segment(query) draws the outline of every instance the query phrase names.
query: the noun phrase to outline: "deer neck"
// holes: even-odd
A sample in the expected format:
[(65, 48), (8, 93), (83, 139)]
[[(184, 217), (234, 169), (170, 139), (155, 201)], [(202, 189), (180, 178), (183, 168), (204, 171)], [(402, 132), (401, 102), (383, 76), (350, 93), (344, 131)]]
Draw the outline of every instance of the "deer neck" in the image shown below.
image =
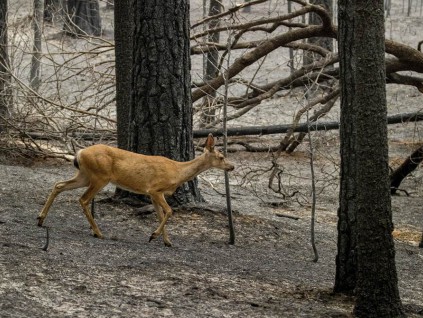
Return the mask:
[(185, 182), (193, 179), (199, 174), (210, 168), (210, 167), (206, 159), (205, 154), (202, 154), (202, 155), (190, 161), (186, 162), (180, 162), (180, 177), (182, 182)]

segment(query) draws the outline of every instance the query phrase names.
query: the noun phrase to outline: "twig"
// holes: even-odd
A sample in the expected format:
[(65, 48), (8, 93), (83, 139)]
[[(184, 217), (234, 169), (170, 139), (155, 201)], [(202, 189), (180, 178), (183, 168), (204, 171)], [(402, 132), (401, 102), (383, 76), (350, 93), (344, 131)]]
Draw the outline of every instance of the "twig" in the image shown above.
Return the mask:
[(316, 184), (314, 166), (314, 151), (313, 144), (310, 127), (309, 115), (309, 111), (307, 109), (307, 122), (309, 126), (308, 131), (309, 140), (310, 154), (310, 168), (311, 172), (312, 192), (312, 200), (311, 223), (311, 242), (314, 254), (314, 257), (313, 262), (317, 262), (319, 258), (315, 242), (315, 223), (316, 201)]
[(43, 251), (47, 251), (49, 244), (49, 227), (47, 226), (43, 227), (46, 229), (46, 240), (45, 244), (42, 248)]

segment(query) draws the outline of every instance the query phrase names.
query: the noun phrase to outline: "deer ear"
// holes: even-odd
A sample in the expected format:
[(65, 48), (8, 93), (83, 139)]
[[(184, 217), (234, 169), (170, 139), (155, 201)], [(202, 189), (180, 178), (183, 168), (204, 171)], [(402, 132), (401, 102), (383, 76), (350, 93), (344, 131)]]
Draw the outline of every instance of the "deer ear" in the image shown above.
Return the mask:
[(215, 141), (213, 135), (210, 133), (207, 138), (206, 142), (205, 147), (207, 150), (212, 151), (214, 150)]

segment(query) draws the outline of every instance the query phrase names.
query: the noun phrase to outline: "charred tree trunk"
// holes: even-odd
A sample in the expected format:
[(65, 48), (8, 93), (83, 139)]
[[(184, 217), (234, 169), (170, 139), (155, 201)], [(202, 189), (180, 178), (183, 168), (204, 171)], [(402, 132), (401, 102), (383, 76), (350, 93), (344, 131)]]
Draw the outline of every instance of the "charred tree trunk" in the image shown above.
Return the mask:
[(385, 86), (384, 29), (383, 2), (378, 0), (366, 1), (362, 0), (354, 1), (340, 0), (339, 5), (339, 41), (341, 97), (341, 122), (340, 129), (341, 151), (341, 172), (340, 205), (338, 212), (338, 253), (336, 259), (335, 292), (357, 293), (354, 314), (358, 317), (404, 317), (403, 310), (399, 295), (395, 259), (394, 241), (391, 234), (393, 229), (391, 210), (388, 159), (387, 119)]
[(132, 65), (133, 42), (134, 22), (134, 15), (133, 0), (121, 0), (116, 2), (114, 10), (115, 38), (115, 52), (116, 86), (116, 100), (117, 122), (117, 143), (119, 148), (124, 149), (128, 149), (128, 142), (129, 138), (128, 133), (130, 119), (129, 115), (131, 100)]
[[(133, 46), (134, 18), (134, 0), (122, 0), (117, 2), (114, 8), (115, 38), (115, 61), (116, 83), (116, 102), (117, 124), (117, 144), (119, 148), (129, 150), (129, 125), (131, 120), (129, 116), (131, 105), (131, 97)], [(127, 197), (130, 193), (116, 187), (115, 197), (121, 199)]]
[[(131, 120), (129, 149), (135, 152), (152, 155), (161, 155), (179, 161), (187, 161), (194, 158), (194, 154), (192, 130), (192, 111), (191, 94), (189, 24), (189, 0), (170, 0), (165, 2), (153, 0), (136, 0), (135, 10), (135, 24), (133, 64), (133, 89), (130, 116)], [(173, 204), (181, 204), (192, 201), (200, 201), (201, 197), (195, 181), (190, 181), (179, 188), (173, 196)]]

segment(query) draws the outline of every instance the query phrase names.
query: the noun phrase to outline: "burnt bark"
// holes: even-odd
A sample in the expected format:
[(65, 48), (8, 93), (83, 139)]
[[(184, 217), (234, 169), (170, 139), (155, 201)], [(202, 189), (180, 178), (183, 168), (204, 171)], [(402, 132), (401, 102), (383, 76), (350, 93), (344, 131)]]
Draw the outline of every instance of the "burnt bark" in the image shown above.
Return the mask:
[[(187, 161), (194, 158), (191, 92), (189, 25), (189, 0), (174, 0), (165, 2), (153, 0), (136, 0), (134, 9), (135, 15), (135, 29), (134, 40), (132, 96), (130, 115), (131, 120), (129, 149), (135, 152), (151, 155), (160, 155), (179, 161)], [(172, 197), (173, 204), (182, 204), (192, 201), (202, 201), (195, 179), (181, 186)]]
[(341, 172), (340, 205), (338, 212), (338, 253), (336, 259), (336, 267), (335, 292), (357, 293), (354, 314), (358, 317), (400, 317), (404, 316), (398, 290), (398, 282), (395, 263), (395, 253), (393, 239), (391, 235), (393, 228), (391, 211), (388, 158), (387, 120), (385, 82), (383, 2), (375, 0), (369, 1), (360, 0), (353, 2), (343, 0), (339, 2), (339, 37), (341, 100), (341, 119), (340, 128), (341, 150)]
[(117, 144), (120, 149), (128, 149), (128, 132), (130, 119), (129, 115), (131, 99), (132, 65), (133, 42), (134, 22), (134, 0), (122, 0), (116, 2), (114, 9), (115, 39), (115, 61), (116, 83), (116, 101), (117, 123)]

